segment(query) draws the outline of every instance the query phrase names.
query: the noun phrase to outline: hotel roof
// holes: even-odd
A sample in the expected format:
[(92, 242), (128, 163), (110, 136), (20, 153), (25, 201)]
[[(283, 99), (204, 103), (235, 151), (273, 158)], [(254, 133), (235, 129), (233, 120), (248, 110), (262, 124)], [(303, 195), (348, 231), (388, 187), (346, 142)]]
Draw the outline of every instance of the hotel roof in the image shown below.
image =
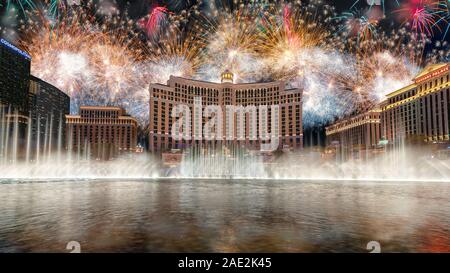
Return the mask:
[[(268, 86), (279, 85), (285, 87), (286, 85), (284, 81), (261, 82), (243, 83), (226, 83), (210, 82), (202, 80), (192, 79), (175, 76), (170, 76), (170, 78), (167, 83), (165, 86), (165, 84), (157, 83), (152, 83), (153, 86), (169, 87), (171, 82), (178, 80), (190, 82), (195, 83), (199, 83), (217, 87), (224, 86), (232, 86), (236, 88), (244, 88), (242, 87), (250, 88), (259, 86), (263, 85)], [(293, 91), (297, 91), (300, 89), (298, 88), (285, 88), (284, 91), (292, 92)]]
[(418, 74), (414, 77), (414, 80), (430, 73), (434, 71), (444, 67), (448, 65), (448, 63), (442, 63), (440, 64), (432, 64), (427, 66)]
[(195, 82), (210, 84), (219, 85), (233, 85), (237, 86), (244, 85), (251, 85), (270, 84), (284, 84), (284, 82), (282, 81), (261, 82), (243, 83), (221, 83), (204, 81), (204, 80), (191, 79), (180, 77), (175, 76), (171, 76), (169, 81), (173, 79), (178, 79)]
[(80, 106), (80, 109), (100, 109), (117, 110), (124, 110), (123, 108), (116, 106)]
[(330, 128), (330, 129), (335, 126), (340, 124), (354, 120), (372, 113), (380, 113), (381, 111), (381, 110), (378, 104), (372, 108), (368, 110), (365, 112), (363, 112), (356, 114), (343, 117), (336, 120), (331, 124), (330, 125), (325, 127), (326, 129)]
[(401, 94), (414, 88), (417, 87), (416, 80), (421, 78), (433, 72), (441, 69), (444, 68), (450, 64), (448, 63), (443, 63), (439, 64), (434, 64), (426, 66), (424, 69), (413, 78), (413, 83), (395, 91), (388, 94), (385, 96), (388, 98)]

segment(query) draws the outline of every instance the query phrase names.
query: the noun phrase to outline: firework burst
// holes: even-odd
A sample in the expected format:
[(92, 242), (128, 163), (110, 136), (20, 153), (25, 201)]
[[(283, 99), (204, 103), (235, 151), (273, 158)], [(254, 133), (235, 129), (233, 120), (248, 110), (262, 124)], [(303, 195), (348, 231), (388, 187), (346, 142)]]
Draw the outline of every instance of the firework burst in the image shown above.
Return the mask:
[[(385, 31), (377, 30), (381, 19), (368, 10), (345, 16), (337, 16), (334, 7), (321, 0), (301, 1), (233, 1), (184, 2), (170, 1), (166, 8), (159, 6), (153, 8), (148, 16), (139, 20), (131, 20), (125, 12), (121, 12), (111, 3), (87, 1), (80, 5), (67, 6), (58, 8), (58, 16), (53, 16), (48, 7), (27, 12), (27, 17), (18, 30), (21, 38), (20, 45), (33, 55), (32, 73), (56, 86), (70, 95), (72, 99), (72, 112), (77, 111), (79, 105), (121, 105), (144, 125), (148, 123), (148, 83), (164, 83), (172, 76), (176, 76), (218, 82), (220, 74), (228, 68), (234, 73), (236, 82), (251, 82), (275, 80), (283, 80), (290, 86), (304, 89), (304, 127), (328, 123), (339, 117), (366, 110), (376, 104), (388, 93), (408, 83), (426, 59), (434, 62), (445, 59), (448, 54), (447, 42), (440, 43), (441, 48), (424, 57), (424, 48), (429, 39), (407, 30), (413, 23), (413, 16), (400, 29)], [(419, 33), (429, 37), (427, 30), (433, 22), (418, 15), (417, 26)], [(438, 19), (437, 9), (427, 11)], [(178, 6), (186, 9), (176, 11), (168, 9)], [(435, 24), (442, 24), (446, 21), (435, 20)]]
[(20, 10), (25, 14), (26, 10), (31, 9), (35, 9), (36, 7), (36, 3), (32, 0), (6, 0), (6, 3), (2, 5), (1, 3), (0, 6), (0, 7), (4, 5), (6, 6), (6, 11), (8, 12), (12, 10), (10, 9), (16, 9), (16, 8)]
[(442, 39), (444, 40), (446, 39), (450, 29), (450, 0), (442, 0), (444, 1), (439, 1), (436, 6), (435, 13), (436, 15), (437, 13), (438, 18), (433, 26), (434, 27), (438, 26), (439, 24), (443, 24), (444, 26), (443, 30), (444, 30), (443, 36)]
[[(368, 0), (364, 1), (369, 5), (369, 10), (376, 6), (382, 6), (383, 12), (384, 15), (386, 12), (386, 2), (395, 2), (393, 3), (397, 6), (400, 6), (400, 4), (399, 0), (393, 0), (389, 1), (383, 0)], [(362, 0), (356, 0), (353, 4), (350, 9), (352, 9), (356, 7), (361, 1)]]
[(353, 8), (349, 11), (344, 12), (339, 16), (335, 18), (343, 22), (343, 26), (339, 29), (346, 35), (352, 37), (356, 37), (358, 43), (376, 38), (377, 32), (377, 27), (379, 23), (379, 20), (375, 13), (369, 10), (364, 11), (362, 10), (358, 10)]
[[(258, 72), (256, 68), (260, 62), (257, 55), (256, 49), (256, 45), (258, 37), (258, 28), (260, 24), (261, 17), (260, 16), (263, 11), (264, 5), (252, 3), (248, 4), (241, 4), (228, 8), (224, 8), (225, 11), (212, 10), (214, 17), (204, 15), (199, 18), (200, 26), (203, 30), (203, 36), (206, 41), (203, 52), (205, 56), (205, 62), (199, 70), (199, 76), (211, 81), (218, 82), (220, 79), (220, 73), (227, 69), (233, 71), (237, 82), (252, 80)], [(211, 75), (213, 70), (216, 75)]]
[(140, 83), (136, 67), (141, 55), (141, 51), (137, 45), (137, 40), (134, 33), (129, 31), (134, 23), (126, 20), (122, 21), (117, 18), (109, 20), (105, 23), (98, 23), (86, 9), (78, 9), (74, 13), (63, 15), (61, 21), (50, 20), (43, 12), (36, 12), (33, 17), (33, 21), (29, 20), (26, 28), (23, 29), (21, 45), (32, 54), (33, 60), (31, 69), (33, 74), (44, 79), (69, 94), (72, 99), (72, 111), (77, 111), (79, 104), (98, 104), (105, 105), (119, 104), (124, 101), (124, 98), (131, 97), (133, 91), (138, 89)]
[(204, 45), (201, 39), (197, 37), (195, 31), (187, 33), (181, 31), (177, 29), (173, 29), (162, 39), (157, 42), (149, 42), (145, 47), (144, 52), (146, 61), (145, 62), (142, 73), (149, 75), (145, 78), (150, 78), (153, 83), (165, 83), (171, 76), (190, 77), (195, 77), (198, 70), (202, 63), (202, 56), (201, 51)]
[(286, 79), (296, 77), (302, 70), (302, 63), (296, 62), (296, 57), (300, 54), (308, 49), (318, 47), (325, 48), (327, 39), (331, 35), (326, 26), (330, 18), (331, 11), (324, 7), (322, 12), (318, 12), (310, 6), (307, 8), (301, 8), (297, 6), (286, 5), (283, 10), (281, 19), (277, 16), (266, 17), (265, 29), (260, 34), (260, 46), (259, 51), (266, 56), (266, 62), (278, 79)]
[(427, 0), (412, 0), (402, 4), (401, 8), (395, 11), (395, 13), (399, 14), (400, 19), (403, 20), (403, 25), (410, 26), (411, 30), (415, 33), (417, 37), (421, 37), (423, 39), (434, 36), (434, 27), (440, 28), (436, 23), (439, 15), (435, 10), (436, 2)]
[(155, 6), (151, 11), (148, 16), (139, 20), (139, 23), (142, 28), (146, 30), (146, 32), (149, 37), (153, 37), (158, 34), (163, 27), (167, 22), (167, 19), (170, 13), (168, 9), (165, 7), (159, 6)]

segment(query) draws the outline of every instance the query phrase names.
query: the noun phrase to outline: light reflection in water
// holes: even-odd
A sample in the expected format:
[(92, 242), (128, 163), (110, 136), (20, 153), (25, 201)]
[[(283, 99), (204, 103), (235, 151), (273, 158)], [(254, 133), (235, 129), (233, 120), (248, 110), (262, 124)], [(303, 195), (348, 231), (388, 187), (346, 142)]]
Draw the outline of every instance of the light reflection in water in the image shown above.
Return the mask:
[(344, 252), (368, 252), (365, 247), (369, 241), (380, 241), (382, 252), (450, 252), (450, 183), (410, 182), (324, 182), (221, 180), (155, 180), (151, 181), (105, 181), (1, 182), (0, 187), (0, 252), (67, 252), (65, 246), (70, 241), (79, 241), (83, 252)]

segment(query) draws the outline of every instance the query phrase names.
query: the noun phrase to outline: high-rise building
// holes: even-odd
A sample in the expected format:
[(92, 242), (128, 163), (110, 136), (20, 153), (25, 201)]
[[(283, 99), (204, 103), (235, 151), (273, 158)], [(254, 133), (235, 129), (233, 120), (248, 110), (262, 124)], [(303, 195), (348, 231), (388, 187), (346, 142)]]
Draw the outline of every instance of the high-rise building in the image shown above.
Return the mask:
[(70, 112), (70, 97), (60, 90), (52, 85), (36, 77), (31, 76), (30, 80), (29, 101), (31, 129), (31, 138), (35, 147), (45, 148), (46, 151), (65, 147), (65, 137), (66, 117)]
[(109, 158), (117, 152), (134, 152), (137, 148), (137, 130), (138, 124), (136, 119), (126, 114), (125, 110), (119, 107), (82, 106), (80, 106), (79, 115), (66, 115), (66, 144), (69, 151), (90, 150), (90, 154), (97, 158)]
[[(269, 142), (269, 135), (278, 138), (279, 148), (301, 148), (303, 144), (302, 117), (302, 91), (298, 89), (286, 89), (285, 82), (249, 83), (234, 84), (233, 75), (230, 71), (225, 71), (222, 75), (221, 83), (214, 83), (171, 76), (167, 84), (150, 84), (150, 150), (156, 152), (162, 152), (174, 149), (181, 149), (195, 145), (208, 145), (213, 143), (232, 144), (243, 146), (249, 149), (260, 149), (262, 144)], [(183, 139), (173, 137), (173, 126), (180, 116), (173, 116), (175, 107), (181, 107), (187, 106), (185, 114), (191, 129)], [(210, 126), (211, 117), (222, 117), (222, 125), (214, 124), (214, 138), (207, 138), (204, 131), (205, 125)], [(236, 111), (230, 112), (231, 107)]]
[(396, 140), (403, 139), (413, 138), (427, 142), (449, 142), (450, 112), (450, 74), (449, 63), (437, 64), (428, 66), (413, 79), (413, 83), (405, 87), (387, 95), (387, 99), (381, 103), (382, 115), (382, 134), (390, 143), (394, 143)]
[(28, 104), (28, 96), (30, 73), (31, 57), (25, 52), (16, 47), (4, 39), (0, 39), (0, 105), (6, 106), (11, 108), (11, 112), (17, 111), (18, 114), (27, 117), (29, 113)]
[(0, 160), (15, 160), (23, 155), (23, 148), (25, 145), (28, 120), (29, 115), (28, 94), (30, 71), (30, 67), (31, 57), (25, 52), (21, 50), (4, 39), (0, 39)]

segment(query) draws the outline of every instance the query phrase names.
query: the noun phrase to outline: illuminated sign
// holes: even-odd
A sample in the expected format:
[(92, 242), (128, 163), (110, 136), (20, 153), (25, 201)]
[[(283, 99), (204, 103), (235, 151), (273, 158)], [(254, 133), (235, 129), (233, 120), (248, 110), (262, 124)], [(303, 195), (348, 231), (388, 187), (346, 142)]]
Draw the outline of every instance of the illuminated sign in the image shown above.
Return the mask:
[(17, 53), (25, 57), (26, 59), (31, 60), (31, 56), (27, 53), (21, 50), (13, 45), (7, 41), (3, 39), (0, 39), (0, 43), (6, 46)]
[(432, 72), (421, 77), (416, 79), (415, 82), (416, 84), (430, 79), (438, 76), (450, 70), (448, 64), (447, 66), (440, 69)]

